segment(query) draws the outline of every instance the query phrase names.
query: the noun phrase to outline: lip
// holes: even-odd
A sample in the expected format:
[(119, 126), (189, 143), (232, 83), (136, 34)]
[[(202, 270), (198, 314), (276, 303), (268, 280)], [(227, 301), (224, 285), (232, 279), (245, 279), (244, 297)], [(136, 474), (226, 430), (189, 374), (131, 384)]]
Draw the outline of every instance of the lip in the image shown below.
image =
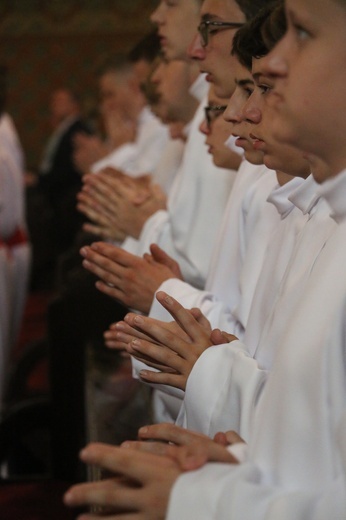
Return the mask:
[(205, 145), (206, 143), (208, 153), (212, 155), (213, 151), (213, 146), (206, 141)]
[(245, 146), (250, 144), (248, 140), (244, 137), (234, 134), (232, 134), (235, 139), (235, 146), (242, 148)]
[(265, 141), (264, 141), (253, 134), (251, 132), (250, 137), (252, 140), (253, 149), (262, 151), (266, 148), (266, 144)]
[(164, 35), (160, 34), (159, 33), (159, 37), (161, 46), (166, 46), (167, 44), (167, 39)]
[(213, 75), (209, 72), (200, 68), (200, 72), (201, 74), (205, 74), (205, 78), (207, 82), (212, 83), (213, 83)]

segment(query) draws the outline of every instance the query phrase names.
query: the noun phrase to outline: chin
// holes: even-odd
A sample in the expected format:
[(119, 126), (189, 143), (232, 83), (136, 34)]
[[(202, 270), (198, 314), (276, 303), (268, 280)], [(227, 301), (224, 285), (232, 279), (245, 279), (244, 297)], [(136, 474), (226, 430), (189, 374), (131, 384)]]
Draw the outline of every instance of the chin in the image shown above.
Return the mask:
[(260, 155), (253, 152), (254, 151), (250, 152), (245, 151), (244, 156), (247, 161), (254, 165), (262, 165), (263, 163), (263, 155)]

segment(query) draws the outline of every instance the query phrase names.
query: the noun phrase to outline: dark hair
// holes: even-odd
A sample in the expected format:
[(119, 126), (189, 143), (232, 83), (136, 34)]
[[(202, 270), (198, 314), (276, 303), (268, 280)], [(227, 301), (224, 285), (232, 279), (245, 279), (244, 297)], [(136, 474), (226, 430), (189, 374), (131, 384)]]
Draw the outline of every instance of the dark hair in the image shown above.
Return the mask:
[(252, 70), (252, 57), (259, 58), (265, 56), (283, 35), (286, 29), (286, 22), (283, 4), (283, 0), (278, 0), (274, 2), (272, 0), (265, 8), (261, 9), (257, 15), (250, 21), (246, 23), (243, 27), (239, 29), (235, 35), (233, 42), (232, 54), (236, 55), (241, 64), (245, 66), (248, 70)]
[(248, 21), (254, 18), (262, 8), (268, 7), (271, 4), (273, 4), (273, 0), (235, 0), (241, 10), (244, 14), (245, 16), (247, 21)]
[(262, 37), (268, 52), (273, 48), (284, 35), (286, 31), (287, 27), (287, 23), (285, 11), (284, 4), (283, 0), (280, 0), (268, 18), (264, 23), (262, 29)]
[(160, 39), (156, 30), (148, 34), (144, 37), (132, 48), (128, 54), (128, 58), (129, 62), (134, 63), (143, 60), (152, 63), (159, 54), (161, 50)]
[(112, 73), (118, 74), (122, 75), (128, 72), (132, 69), (132, 65), (129, 60), (125, 54), (114, 54), (111, 58), (107, 58), (97, 71), (97, 76), (100, 77), (107, 74)]

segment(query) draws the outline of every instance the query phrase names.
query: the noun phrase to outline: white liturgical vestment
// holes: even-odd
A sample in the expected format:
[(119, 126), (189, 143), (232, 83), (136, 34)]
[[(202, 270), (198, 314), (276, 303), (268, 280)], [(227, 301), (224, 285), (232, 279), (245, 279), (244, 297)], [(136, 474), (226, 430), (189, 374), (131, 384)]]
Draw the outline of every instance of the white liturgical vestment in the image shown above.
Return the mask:
[[(199, 126), (204, 116), (205, 99), (203, 99), (190, 125), (181, 165), (177, 173), (168, 199), (167, 210), (158, 211), (147, 220), (144, 226), (135, 251), (131, 247), (130, 251), (140, 256), (149, 251), (150, 243), (157, 243), (169, 255), (179, 262), (184, 278), (190, 283), (199, 287), (204, 287), (215, 242), (219, 228), (221, 224), (227, 201), (236, 172), (219, 168), (214, 165), (205, 145), (205, 137), (199, 132)], [(123, 247), (128, 250), (125, 240)], [(205, 81), (205, 90), (209, 87)]]
[(13, 346), (18, 334), (27, 293), (27, 289), (30, 265), (31, 251), (26, 235), (23, 174), (23, 154), (19, 139), (10, 116), (4, 114), (0, 119), (0, 407), (1, 404), (11, 347)]
[[(242, 338), (248, 326), (248, 318), (254, 294), (258, 283), (263, 282), (263, 269), (272, 261), (274, 245), (282, 256), (283, 249), (286, 253), (281, 264), (287, 265), (293, 242), (289, 236), (286, 241), (286, 248), (278, 241), (282, 239), (285, 221), (293, 221), (295, 227), (299, 228), (298, 222), (304, 219), (301, 211), (297, 210), (294, 218), (287, 219), (295, 205), (287, 199), (305, 180), (297, 178), (282, 186), (277, 185), (276, 173), (263, 167), (254, 167), (245, 162), (240, 170), (229, 200), (223, 232), (219, 240), (220, 266), (214, 256), (213, 269), (207, 282), (209, 291), (199, 291), (185, 283), (174, 279), (166, 281), (160, 288), (174, 297), (187, 308), (199, 307), (211, 323), (212, 328), (219, 328)], [(196, 365), (190, 377), (189, 389), (195, 396), (193, 381), (197, 381), (196, 391), (210, 398), (205, 402), (202, 398), (194, 408), (192, 399), (187, 399), (186, 403), (193, 404), (185, 409), (185, 403), (177, 422), (192, 429), (209, 434), (212, 421), (205, 419), (214, 408), (210, 403), (210, 399), (217, 399), (218, 382), (213, 389), (214, 378), (209, 368), (208, 359), (204, 364), (204, 356)], [(183, 392), (167, 386), (161, 385), (161, 391), (183, 397)], [(273, 281), (274, 269), (279, 270), (275, 261), (271, 266), (266, 279), (265, 285)], [(137, 360), (133, 360), (134, 373), (137, 377), (140, 370), (147, 367)], [(161, 319), (171, 319), (166, 311), (155, 316)], [(257, 319), (257, 336), (259, 336), (264, 320), (258, 325)], [(229, 254), (229, 267), (226, 271), (226, 254)], [(276, 277), (281, 281), (283, 266)], [(157, 303), (155, 308), (159, 311), (163, 308)], [(264, 305), (262, 301), (260, 308), (262, 314)], [(219, 371), (215, 370), (215, 377)]]
[[(250, 434), (254, 407), (257, 401), (259, 390), (272, 366), (272, 361), (277, 344), (277, 337), (286, 319), (286, 315), (295, 305), (303, 291), (315, 262), (336, 226), (334, 220), (329, 217), (329, 208), (323, 199), (316, 195), (317, 184), (310, 178), (295, 191), (291, 198), (300, 206), (301, 213), (296, 222), (296, 212), (291, 212), (287, 218), (295, 220), (291, 229), (300, 228), (293, 241), (289, 238), (287, 244), (286, 269), (283, 269), (283, 259), (276, 264), (281, 271), (280, 276), (274, 275), (276, 263), (272, 264), (272, 259), (264, 264), (259, 283), (256, 289), (244, 341), (237, 341), (207, 349), (195, 364), (187, 383), (183, 407), (179, 419), (179, 423), (190, 429), (194, 429), (213, 436), (217, 431), (234, 429), (247, 441)], [(279, 242), (277, 251), (282, 254), (283, 243)], [(266, 288), (272, 284), (276, 285), (267, 292)], [(302, 219), (302, 214), (309, 217)], [(246, 343), (247, 336), (251, 343)], [(276, 253), (274, 260), (279, 258)]]
[(346, 435), (346, 269), (346, 170), (323, 184), (318, 188), (331, 209), (336, 224), (310, 268), (308, 277), (293, 306), (283, 307), (278, 296), (275, 319), (280, 321), (280, 330), (274, 334), (276, 344), (272, 368), (255, 408), (253, 422), (248, 441), (248, 457), (241, 465), (209, 464), (200, 470), (185, 474), (179, 478), (173, 489), (167, 519), (189, 520), (192, 515), (200, 520), (278, 520), (343, 520), (346, 516)]
[(144, 107), (139, 115), (137, 131), (137, 136), (134, 142), (127, 143), (117, 148), (107, 156), (92, 165), (91, 171), (95, 173), (107, 167), (111, 167), (121, 170), (134, 177), (153, 172), (159, 162), (161, 153), (170, 139), (167, 126), (160, 122), (158, 118), (154, 116), (148, 107)]

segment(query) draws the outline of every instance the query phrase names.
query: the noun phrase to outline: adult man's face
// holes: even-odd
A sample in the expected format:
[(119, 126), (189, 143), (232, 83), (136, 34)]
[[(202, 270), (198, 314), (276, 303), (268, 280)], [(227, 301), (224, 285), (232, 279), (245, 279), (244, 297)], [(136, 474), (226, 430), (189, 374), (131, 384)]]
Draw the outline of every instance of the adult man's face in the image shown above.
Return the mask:
[(161, 41), (161, 46), (167, 60), (178, 59), (187, 59), (187, 48), (195, 33), (199, 22), (200, 0), (161, 0), (158, 6), (151, 16), (151, 21), (158, 26), (158, 31)]

